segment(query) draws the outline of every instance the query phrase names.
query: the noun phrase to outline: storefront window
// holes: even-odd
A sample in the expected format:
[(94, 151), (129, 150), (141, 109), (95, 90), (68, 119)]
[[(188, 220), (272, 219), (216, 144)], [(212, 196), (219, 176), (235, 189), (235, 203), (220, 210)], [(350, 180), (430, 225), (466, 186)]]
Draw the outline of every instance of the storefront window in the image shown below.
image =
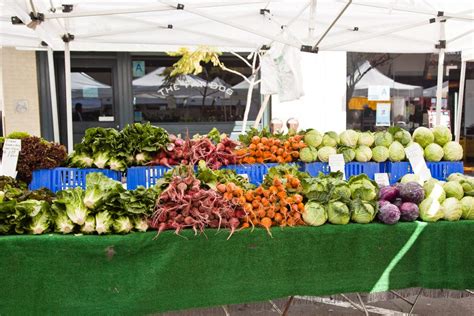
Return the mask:
[[(188, 75), (180, 76), (171, 81), (167, 78), (168, 68), (176, 62), (177, 58), (165, 56), (133, 56), (132, 61), (134, 122), (144, 122), (148, 121), (162, 126), (167, 123), (181, 123), (182, 129), (190, 125), (210, 125), (220, 123), (219, 127), (226, 132), (232, 132), (235, 122), (243, 119), (248, 89), (248, 84), (239, 76), (210, 65), (204, 65), (202, 74), (196, 75)], [(236, 57), (225, 56), (220, 59), (228, 67), (250, 77), (250, 69)], [(255, 87), (252, 99), (252, 106), (249, 116), (250, 121), (254, 120), (258, 111), (261, 102), (260, 98), (259, 87)]]
[[(412, 132), (419, 126), (432, 127), (435, 123), (435, 119), (438, 61), (438, 54), (390, 54), (349, 52), (347, 58), (347, 128), (362, 130), (374, 130), (388, 126), (399, 126)], [(445, 57), (442, 93), (442, 109), (441, 124), (449, 127), (454, 134), (455, 114), (458, 100), (461, 59), (460, 53), (447, 53)], [(465, 160), (467, 164), (474, 162), (474, 154), (470, 148), (474, 148), (474, 115), (471, 110), (474, 106), (474, 99), (471, 92), (474, 80), (474, 70), (468, 62), (466, 77), (464, 108), (462, 115), (460, 141), (465, 150)], [(382, 119), (380, 115), (383, 108), (388, 109), (386, 120)]]

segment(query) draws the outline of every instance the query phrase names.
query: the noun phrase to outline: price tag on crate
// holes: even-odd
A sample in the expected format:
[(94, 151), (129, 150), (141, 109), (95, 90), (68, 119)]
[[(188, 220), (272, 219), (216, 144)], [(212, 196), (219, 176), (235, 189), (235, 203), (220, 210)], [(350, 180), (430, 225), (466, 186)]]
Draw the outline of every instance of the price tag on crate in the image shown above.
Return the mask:
[(248, 181), (250, 181), (248, 174), (238, 174), (238, 175), (243, 177), (244, 178)]
[(389, 178), (387, 173), (375, 173), (374, 175), (374, 179), (376, 183), (377, 183), (379, 187), (388, 186), (390, 185)]
[(19, 153), (21, 149), (21, 139), (5, 139), (3, 149), (3, 153), (2, 164), (0, 174), (16, 178), (17, 173), (16, 169), (18, 160)]
[(417, 145), (411, 145), (405, 149), (406, 155), (410, 163), (414, 173), (419, 177), (421, 181), (425, 181), (431, 178), (431, 173), (427, 165), (423, 155), (423, 150)]
[(345, 179), (345, 163), (344, 159), (343, 154), (336, 154), (334, 155), (330, 155), (329, 158), (329, 163), (330, 171), (333, 172), (341, 171), (343, 174), (343, 179)]

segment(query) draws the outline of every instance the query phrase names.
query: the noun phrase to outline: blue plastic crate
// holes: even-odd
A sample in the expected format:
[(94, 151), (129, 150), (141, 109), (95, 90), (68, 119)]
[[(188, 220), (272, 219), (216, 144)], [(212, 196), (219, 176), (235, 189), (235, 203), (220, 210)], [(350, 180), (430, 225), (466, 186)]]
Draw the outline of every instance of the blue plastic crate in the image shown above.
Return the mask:
[(60, 168), (55, 168), (53, 169), (47, 169), (37, 170), (33, 172), (33, 177), (29, 187), (33, 190), (39, 189), (44, 187), (49, 189), (54, 192), (70, 188), (79, 187), (85, 188), (86, 182), (86, 175), (95, 172), (99, 172), (112, 179), (117, 181), (121, 181), (121, 172), (107, 169), (100, 169)]
[(127, 189), (131, 190), (136, 189), (139, 185), (143, 186), (147, 188), (155, 185), (158, 179), (162, 178), (163, 176), (170, 168), (165, 166), (140, 166), (138, 167), (132, 167), (127, 169)]
[[(268, 172), (268, 168), (274, 167), (278, 165), (278, 163), (269, 163), (265, 164), (243, 164), (223, 166), (222, 169), (230, 169), (234, 170), (238, 174), (247, 175), (249, 182), (255, 185), (259, 185), (262, 183), (265, 176)], [(298, 163), (288, 163), (291, 165), (294, 165)], [(297, 168), (300, 169), (300, 167)]]
[[(345, 171), (346, 179), (348, 179), (352, 176), (355, 176), (363, 173), (368, 175), (370, 179), (374, 179), (374, 174), (380, 172), (380, 164), (373, 162), (362, 163), (358, 162), (350, 162), (345, 164)], [(330, 170), (329, 164), (324, 162), (315, 162), (311, 163), (303, 163), (301, 170), (307, 172), (312, 176), (317, 176), (321, 172), (325, 174), (329, 174)]]
[[(463, 173), (464, 169), (463, 162), (461, 161), (452, 162), (444, 161), (439, 162), (427, 162), (427, 166), (430, 170), (432, 177), (439, 180), (446, 180), (449, 175), (453, 173)], [(395, 183), (401, 179), (404, 175), (408, 174), (413, 173), (410, 162), (387, 162), (382, 164), (383, 165), (382, 172), (388, 173), (391, 184)]]

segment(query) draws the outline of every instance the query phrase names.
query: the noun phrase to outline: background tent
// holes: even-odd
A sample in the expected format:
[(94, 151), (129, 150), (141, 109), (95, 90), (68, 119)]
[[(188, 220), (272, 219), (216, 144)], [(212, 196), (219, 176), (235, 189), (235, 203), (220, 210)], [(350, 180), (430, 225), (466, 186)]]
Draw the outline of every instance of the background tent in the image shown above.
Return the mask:
[[(412, 97), (417, 97), (422, 95), (422, 87), (420, 86), (410, 85), (397, 82), (382, 73), (376, 68), (373, 68), (367, 72), (355, 86), (354, 96), (367, 96), (369, 86), (373, 86), (375, 85), (382, 86), (386, 86), (390, 87), (390, 91), (392, 96)], [(362, 72), (366, 71), (371, 65), (366, 61), (364, 64), (359, 67), (359, 71)]]

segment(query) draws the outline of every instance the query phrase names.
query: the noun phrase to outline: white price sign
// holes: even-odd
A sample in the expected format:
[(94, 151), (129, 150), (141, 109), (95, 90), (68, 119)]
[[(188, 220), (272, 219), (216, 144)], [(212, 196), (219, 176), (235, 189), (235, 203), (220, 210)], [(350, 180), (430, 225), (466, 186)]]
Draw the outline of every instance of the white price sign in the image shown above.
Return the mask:
[(345, 179), (345, 163), (344, 159), (343, 154), (336, 154), (334, 155), (330, 155), (329, 158), (329, 163), (330, 171), (333, 172), (341, 171), (343, 174), (343, 179)]
[(387, 173), (375, 173), (374, 175), (374, 179), (376, 183), (377, 183), (379, 187), (388, 186), (390, 185), (389, 178)]
[(18, 159), (19, 153), (21, 149), (21, 140), (17, 139), (5, 139), (3, 150), (3, 154), (1, 170), (1, 174), (15, 178), (17, 174), (16, 170)]
[(405, 149), (406, 155), (409, 160), (414, 173), (416, 175), (420, 178), (421, 181), (425, 181), (431, 178), (431, 173), (429, 169), (426, 164), (426, 162), (423, 155), (423, 151), (420, 146), (415, 144), (410, 146)]

